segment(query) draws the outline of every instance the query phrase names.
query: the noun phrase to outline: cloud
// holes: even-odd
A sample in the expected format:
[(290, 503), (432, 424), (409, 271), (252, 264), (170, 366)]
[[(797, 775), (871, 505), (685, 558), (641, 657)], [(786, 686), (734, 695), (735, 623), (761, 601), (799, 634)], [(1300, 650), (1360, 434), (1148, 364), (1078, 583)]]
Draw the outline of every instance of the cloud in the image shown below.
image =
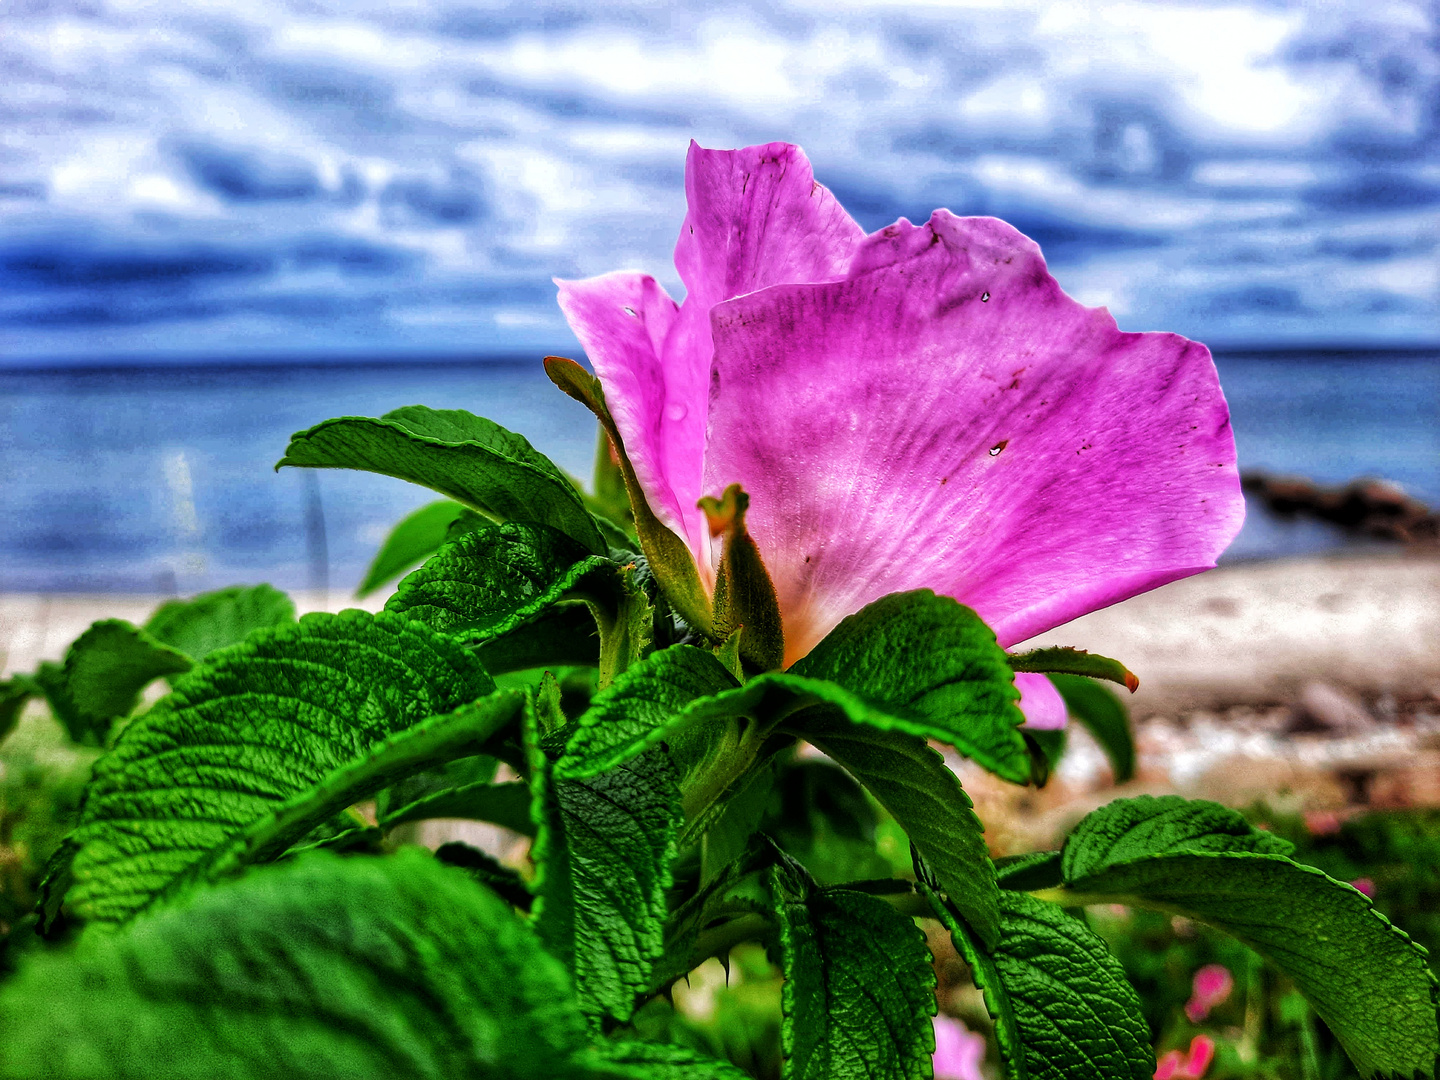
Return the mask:
[(156, 1), (143, 6), (33, 5), (6, 16), (0, 155), (0, 320), (9, 356), (90, 356), (164, 349), (225, 356), (250, 350), (540, 350), (569, 344), (548, 280), (624, 267), (646, 268), (679, 292), (669, 257), (683, 212), (682, 165), (689, 138), (720, 147), (781, 138), (804, 144), (820, 175), (867, 228), (938, 208), (1004, 216), (1039, 241), (1064, 285), (1088, 303), (1107, 303), (1126, 329), (1173, 329), (1212, 341), (1433, 340), (1440, 298), (1433, 271), (1440, 239), (1440, 68), (1433, 7), (1389, 0), (1194, 2), (1187, 0), (755, 1), (727, 6), (621, 0), (602, 6), (541, 0), (446, 3), (319, 0), (299, 9), (275, 0)]

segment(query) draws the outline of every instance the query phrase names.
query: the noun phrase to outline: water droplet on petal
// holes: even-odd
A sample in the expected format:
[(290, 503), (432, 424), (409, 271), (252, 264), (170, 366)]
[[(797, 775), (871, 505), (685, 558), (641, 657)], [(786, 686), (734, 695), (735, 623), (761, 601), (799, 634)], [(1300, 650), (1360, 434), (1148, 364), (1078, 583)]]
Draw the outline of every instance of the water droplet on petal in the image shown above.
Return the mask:
[(986, 291), (982, 293), (981, 302), (988, 302), (990, 298), (990, 292)]
[(990, 448), (989, 453), (990, 457), (998, 457), (1008, 444), (1008, 440), (1002, 440), (994, 446)]
[(625, 306), (623, 309), (626, 314), (632, 317), (638, 318), (638, 315), (635, 309), (629, 306)]
[(688, 413), (688, 407), (682, 403), (669, 403), (665, 409), (666, 418), (672, 421), (677, 422), (684, 419)]

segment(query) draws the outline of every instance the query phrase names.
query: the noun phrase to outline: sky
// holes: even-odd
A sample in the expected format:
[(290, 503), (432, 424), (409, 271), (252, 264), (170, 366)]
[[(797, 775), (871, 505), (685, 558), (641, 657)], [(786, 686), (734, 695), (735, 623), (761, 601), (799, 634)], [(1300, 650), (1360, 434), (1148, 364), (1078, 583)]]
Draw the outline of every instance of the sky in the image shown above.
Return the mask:
[(683, 162), (689, 139), (720, 148), (781, 139), (804, 146), (818, 176), (868, 230), (939, 208), (1004, 217), (1039, 242), (1062, 285), (1083, 303), (1107, 306), (1125, 330), (1175, 330), (1216, 346), (1433, 345), (1440, 337), (1440, 36), (1435, 5), (1384, 0), (1212, 3), (1039, 0), (803, 0), (774, 4), (471, 2), (212, 0), (10, 0), (0, 25), (0, 364), (118, 359), (517, 353), (577, 349), (555, 306), (552, 279), (642, 268), (682, 295), (670, 258), (683, 213)]

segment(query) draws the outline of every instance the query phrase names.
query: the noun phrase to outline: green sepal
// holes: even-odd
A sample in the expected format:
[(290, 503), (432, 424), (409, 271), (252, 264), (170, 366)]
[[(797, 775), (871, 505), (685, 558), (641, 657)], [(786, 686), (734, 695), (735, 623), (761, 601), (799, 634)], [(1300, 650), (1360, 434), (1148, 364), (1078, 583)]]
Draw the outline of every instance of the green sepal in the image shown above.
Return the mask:
[(341, 416), (295, 434), (276, 469), (287, 466), (355, 469), (383, 474), (425, 486), (499, 520), (545, 524), (573, 538), (593, 554), (605, 554), (607, 547), (581, 497), (564, 473), (520, 436), (487, 419), (459, 410), (438, 410), (409, 405), (378, 418)]
[(785, 981), (782, 988), (784, 1080), (929, 1080), (934, 1047), (935, 973), (924, 935), (910, 918), (876, 896), (843, 887), (820, 889), (799, 865), (785, 858), (769, 870), (769, 885), (780, 928), (779, 951)]
[(712, 538), (724, 537), (724, 545), (714, 591), (711, 633), (716, 638), (725, 641), (738, 631), (740, 655), (751, 665), (762, 672), (782, 668), (785, 656), (783, 628), (775, 589), (757, 546), (745, 526), (748, 497), (739, 484), (730, 484), (719, 499), (704, 497), (698, 503), (704, 512)]
[(636, 532), (651, 571), (670, 604), (690, 626), (707, 635), (711, 633), (711, 604), (688, 545), (654, 515), (625, 452), (623, 440), (605, 403), (603, 391), (598, 380), (573, 360), (549, 355), (544, 362), (547, 375), (566, 394), (587, 407), (597, 418), (611, 440), (628, 495)]
[(293, 624), (296, 620), (296, 609), (290, 596), (266, 584), (251, 586), (234, 586), (198, 595), (187, 600), (169, 600), (153, 613), (143, 629), (155, 639), (180, 651), (196, 661), (203, 660), (213, 652), (243, 641), (252, 631)]
[(449, 537), (451, 527), (466, 507), (452, 500), (446, 499), (429, 503), (408, 514), (394, 525), (376, 553), (356, 591), (356, 599), (362, 599), (396, 578), (437, 551)]
[(1060, 673), (1106, 680), (1125, 686), (1132, 694), (1139, 688), (1139, 679), (1119, 661), (1072, 647), (1044, 647), (1025, 652), (1006, 654), (1014, 672), (1055, 674)]
[(1116, 783), (1125, 783), (1134, 778), (1136, 763), (1136, 746), (1127, 708), (1117, 694), (1089, 677), (1063, 674), (1050, 674), (1049, 678), (1063, 698), (1069, 716), (1088, 730), (1098, 743), (1110, 762)]

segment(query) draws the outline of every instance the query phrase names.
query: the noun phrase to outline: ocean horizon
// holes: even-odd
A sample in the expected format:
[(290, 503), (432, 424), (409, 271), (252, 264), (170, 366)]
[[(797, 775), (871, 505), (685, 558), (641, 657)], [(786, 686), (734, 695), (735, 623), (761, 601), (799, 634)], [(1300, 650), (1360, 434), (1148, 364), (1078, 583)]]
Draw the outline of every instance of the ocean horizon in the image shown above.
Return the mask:
[[(342, 470), (272, 470), (291, 434), (335, 415), (376, 415), (407, 404), (468, 409), (519, 432), (571, 474), (588, 479), (596, 438), (592, 417), (547, 381), (537, 353), (342, 356), (310, 353), (293, 358), (153, 358), (142, 362), (5, 363), (0, 375), (0, 592), (189, 593), (230, 584), (269, 581), (281, 587), (352, 591), (393, 522), (438, 495), (392, 478)], [(1440, 349), (1329, 346), (1216, 349), (1216, 361), (1231, 409), (1241, 467), (1299, 476), (1329, 485), (1363, 477), (1383, 477), (1431, 504), (1440, 502)], [(1225, 557), (1230, 561), (1372, 547), (1317, 521), (1279, 521), (1252, 505), (1245, 529)]]

